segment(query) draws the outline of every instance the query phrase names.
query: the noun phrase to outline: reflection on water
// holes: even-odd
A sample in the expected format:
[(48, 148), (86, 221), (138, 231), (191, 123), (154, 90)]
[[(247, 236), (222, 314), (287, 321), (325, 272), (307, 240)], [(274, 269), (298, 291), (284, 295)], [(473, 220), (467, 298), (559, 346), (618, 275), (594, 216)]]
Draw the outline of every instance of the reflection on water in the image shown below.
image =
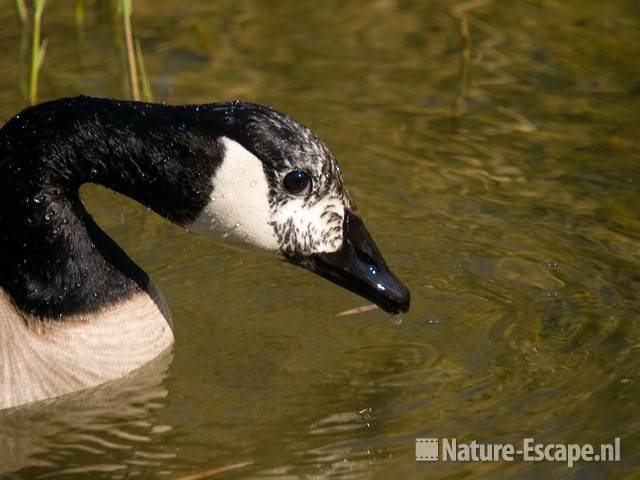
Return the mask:
[[(159, 438), (168, 435), (172, 428), (161, 419), (158, 413), (166, 404), (167, 390), (162, 383), (173, 357), (172, 353), (167, 353), (123, 379), (94, 388), (46, 401), (33, 403), (26, 406), (0, 411), (0, 472), (19, 471), (19, 478), (58, 478), (80, 474), (93, 477), (106, 474), (111, 478), (129, 478), (136, 475), (172, 473), (163, 464), (176, 458), (175, 449), (159, 447)], [(110, 452), (121, 452), (116, 459)]]
[[(111, 397), (98, 391), (81, 396), (0, 415), (0, 431), (21, 432), (3, 451), (13, 452), (4, 470), (26, 477), (104, 478), (178, 476), (243, 462), (254, 463), (226, 474), (231, 477), (460, 478), (633, 477), (640, 458), (640, 425), (637, 416), (639, 354), (640, 188), (637, 179), (640, 150), (637, 116), (640, 106), (637, 53), (640, 37), (638, 2), (560, 2), (549, 0), (514, 2), (438, 0), (432, 2), (385, 0), (368, 2), (260, 1), (135, 1), (135, 22), (156, 96), (173, 103), (239, 98), (270, 104), (293, 115), (316, 130), (333, 149), (368, 226), (395, 272), (412, 288), (413, 306), (399, 326), (378, 310), (343, 316), (336, 314), (364, 305), (362, 300), (303, 271), (251, 253), (223, 249), (177, 229), (147, 211), (100, 188), (87, 188), (84, 196), (93, 215), (152, 276), (172, 306), (177, 342), (168, 377), (154, 387)], [(110, 2), (99, 2), (87, 12), (81, 41), (74, 41), (73, 2), (61, 1), (45, 13), (44, 33), (49, 40), (40, 93), (47, 98), (80, 93), (122, 97), (125, 86)], [(618, 464), (495, 463), (416, 463), (413, 459), (415, 437), (457, 437), (460, 441), (519, 442), (526, 436), (542, 442), (600, 443), (622, 438), (622, 461)], [(24, 105), (15, 76), (16, 56), (0, 57), (0, 114), (6, 118)], [(8, 1), (3, 2), (0, 45), (14, 53), (22, 39)], [(463, 19), (469, 29), (469, 58), (461, 62)]]

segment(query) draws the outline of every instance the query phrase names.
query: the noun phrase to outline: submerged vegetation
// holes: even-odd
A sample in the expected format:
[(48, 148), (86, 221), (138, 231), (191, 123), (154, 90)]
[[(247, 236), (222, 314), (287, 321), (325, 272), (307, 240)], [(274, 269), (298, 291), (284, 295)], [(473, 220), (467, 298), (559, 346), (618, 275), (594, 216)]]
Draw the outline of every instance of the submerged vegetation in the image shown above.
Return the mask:
[[(127, 78), (128, 96), (134, 100), (153, 101), (153, 95), (146, 71), (140, 41), (134, 36), (132, 27), (133, 5), (132, 0), (119, 0), (118, 7), (121, 20), (121, 34), (124, 40), (125, 56), (126, 61), (124, 71)], [(40, 41), (43, 15), (46, 0), (31, 0), (29, 7), (25, 0), (15, 0), (16, 13), (25, 35), (31, 30), (31, 50), (29, 68), (27, 96), (29, 104), (34, 104), (38, 102), (38, 88), (40, 72), (44, 61), (47, 43), (46, 39)], [(77, 0), (74, 9), (74, 17), (79, 28), (84, 22), (84, 0)], [(20, 63), (25, 59), (21, 54)], [(25, 41), (22, 47), (26, 47)], [(18, 81), (22, 81), (21, 75)]]

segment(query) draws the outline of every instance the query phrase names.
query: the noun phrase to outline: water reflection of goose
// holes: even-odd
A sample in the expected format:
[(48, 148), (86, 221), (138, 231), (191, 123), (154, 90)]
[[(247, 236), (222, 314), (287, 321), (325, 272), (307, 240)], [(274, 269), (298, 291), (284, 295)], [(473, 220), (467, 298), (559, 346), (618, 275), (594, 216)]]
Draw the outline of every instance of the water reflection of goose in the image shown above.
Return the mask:
[(109, 472), (124, 473), (122, 478), (157, 470), (159, 464), (168, 469), (177, 454), (170, 445), (162, 443), (163, 435), (169, 435), (173, 428), (162, 415), (168, 393), (163, 381), (172, 358), (171, 352), (167, 351), (127, 376), (117, 380), (57, 398), (0, 411), (0, 477), (11, 472), (18, 478), (47, 478), (53, 475), (57, 478), (68, 474), (98, 476)]

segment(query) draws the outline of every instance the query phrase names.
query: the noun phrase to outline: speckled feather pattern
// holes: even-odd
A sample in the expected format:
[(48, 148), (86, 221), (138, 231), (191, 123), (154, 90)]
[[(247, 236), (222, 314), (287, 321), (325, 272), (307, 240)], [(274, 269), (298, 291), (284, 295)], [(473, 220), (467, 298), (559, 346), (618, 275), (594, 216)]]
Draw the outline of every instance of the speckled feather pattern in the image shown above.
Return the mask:
[[(268, 185), (268, 200), (273, 218), (271, 222), (282, 254), (288, 258), (300, 258), (311, 253), (335, 251), (340, 248), (342, 241), (342, 225), (345, 207), (353, 211), (357, 208), (345, 188), (337, 161), (322, 141), (308, 128), (284, 114), (264, 107), (256, 106), (249, 108), (241, 104), (234, 109), (234, 117), (242, 121), (243, 128), (232, 137), (248, 149), (263, 163)], [(283, 179), (291, 170), (303, 170), (311, 176), (314, 185), (311, 193), (303, 199), (295, 199), (282, 188)]]

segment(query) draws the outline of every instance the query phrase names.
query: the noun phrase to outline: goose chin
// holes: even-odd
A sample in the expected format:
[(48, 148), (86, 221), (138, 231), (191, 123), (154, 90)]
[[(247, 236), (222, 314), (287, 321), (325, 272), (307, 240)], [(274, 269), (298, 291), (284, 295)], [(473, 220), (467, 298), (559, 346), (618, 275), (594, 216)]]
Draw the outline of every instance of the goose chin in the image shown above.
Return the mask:
[(308, 268), (323, 277), (373, 302), (386, 312), (394, 314), (408, 311), (410, 306), (410, 291), (395, 275), (388, 267), (383, 257), (359, 216), (346, 209), (343, 225), (343, 245), (337, 252), (317, 253), (312, 255), (308, 264)]

